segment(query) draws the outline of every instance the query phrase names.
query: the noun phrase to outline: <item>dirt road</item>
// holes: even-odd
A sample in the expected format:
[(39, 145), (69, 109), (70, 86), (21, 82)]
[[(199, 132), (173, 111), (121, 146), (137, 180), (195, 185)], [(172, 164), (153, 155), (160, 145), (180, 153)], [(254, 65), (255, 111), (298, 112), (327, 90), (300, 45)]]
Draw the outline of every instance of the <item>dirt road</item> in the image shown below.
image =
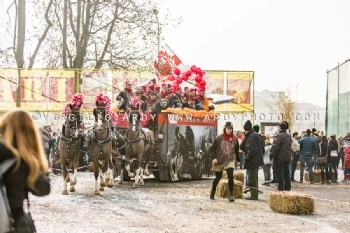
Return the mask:
[[(249, 201), (242, 199), (236, 199), (235, 203), (230, 203), (225, 199), (210, 200), (209, 195), (212, 179), (194, 181), (170, 183), (158, 182), (153, 179), (145, 179), (145, 185), (139, 188), (132, 188), (133, 181), (119, 185), (116, 179), (114, 188), (107, 188), (98, 196), (93, 196), (94, 182), (93, 173), (79, 173), (76, 188), (76, 192), (66, 196), (61, 195), (62, 189), (62, 176), (51, 174), (52, 192), (48, 197), (38, 197), (30, 196), (31, 204), (31, 211), (39, 233), (58, 233), (69, 232), (77, 233), (124, 232), (149, 232), (153, 233), (160, 232), (167, 233), (184, 232), (188, 233), (223, 232), (311, 232), (326, 233), (347, 232), (350, 228), (350, 184), (324, 185), (299, 185), (293, 182), (293, 190), (315, 195), (316, 214), (309, 216), (295, 216), (275, 213), (268, 207), (268, 192), (274, 190), (274, 187), (260, 187), (264, 194), (260, 195), (258, 201)], [(261, 180), (263, 176), (261, 170), (259, 174)]]

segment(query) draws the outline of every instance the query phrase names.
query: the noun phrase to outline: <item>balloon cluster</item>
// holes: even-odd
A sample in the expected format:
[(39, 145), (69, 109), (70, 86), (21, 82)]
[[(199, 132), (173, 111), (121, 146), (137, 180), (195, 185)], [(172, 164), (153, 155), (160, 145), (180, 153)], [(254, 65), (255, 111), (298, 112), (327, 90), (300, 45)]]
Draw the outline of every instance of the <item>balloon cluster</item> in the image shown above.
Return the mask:
[(199, 92), (205, 92), (206, 94), (210, 94), (211, 92), (211, 87), (210, 76), (203, 71), (202, 70), (202, 69), (193, 65), (192, 66), (186, 65), (181, 71), (179, 68), (175, 68), (173, 72), (173, 75), (169, 75), (168, 77), (168, 81), (172, 82), (173, 88), (175, 91), (179, 86), (183, 81), (185, 81), (191, 83), (191, 84), (196, 86)]

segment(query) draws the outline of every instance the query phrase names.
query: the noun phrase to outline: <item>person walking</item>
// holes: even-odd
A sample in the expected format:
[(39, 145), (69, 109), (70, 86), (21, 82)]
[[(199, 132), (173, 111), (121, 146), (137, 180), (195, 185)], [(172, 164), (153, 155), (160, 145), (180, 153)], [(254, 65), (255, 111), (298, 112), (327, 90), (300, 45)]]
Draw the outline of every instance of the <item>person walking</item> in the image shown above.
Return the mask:
[(23, 232), (18, 228), (33, 225), (29, 224), (23, 210), (23, 203), (26, 198), (29, 204), (28, 193), (29, 192), (36, 196), (44, 196), (50, 194), (50, 182), (48, 176), (48, 162), (45, 156), (40, 133), (36, 127), (35, 123), (28, 112), (23, 110), (14, 110), (16, 111), (7, 112), (0, 121), (0, 129), (1, 133), (0, 140), (0, 164), (5, 161), (14, 160), (14, 164), (3, 176), (3, 181), (5, 185), (7, 193), (7, 199), (9, 204), (11, 217), (14, 221), (12, 225), (14, 232)]
[(298, 160), (299, 162), (300, 154), (300, 145), (298, 141), (299, 135), (298, 137), (298, 132), (294, 132), (293, 135), (291, 148), (292, 150), (292, 162), (291, 169), (292, 167), (291, 176), (291, 181), (295, 181), (294, 177), (297, 165)]
[(313, 159), (312, 161), (313, 154), (316, 149), (317, 145), (315, 140), (312, 136), (311, 138), (311, 133), (310, 129), (306, 129), (306, 134), (300, 141), (300, 160), (301, 166), (300, 175), (300, 179), (299, 183), (303, 183), (305, 164), (306, 162), (307, 164), (309, 173), (310, 181), (311, 184), (314, 184), (313, 164)]
[(229, 195), (229, 199), (230, 203), (235, 201), (233, 191), (234, 184), (233, 173), (235, 164), (236, 156), (238, 156), (239, 150), (239, 145), (237, 137), (234, 136), (233, 131), (233, 124), (230, 122), (226, 122), (222, 134), (216, 137), (210, 150), (210, 156), (212, 160), (212, 169), (215, 173), (215, 178), (213, 181), (212, 188), (210, 194), (210, 199), (214, 200), (215, 192), (216, 192), (216, 188), (222, 176), (223, 172), (225, 169), (228, 177)]
[(244, 150), (245, 154), (245, 161), (244, 168), (247, 169), (248, 177), (248, 181), (249, 189), (251, 196), (244, 199), (248, 200), (258, 200), (258, 193), (259, 195), (258, 186), (258, 171), (259, 167), (264, 166), (263, 157), (262, 143), (260, 135), (253, 130), (251, 122), (249, 120), (244, 123), (245, 139), (241, 146), (242, 150)]
[(290, 169), (290, 165), (292, 153), (291, 144), (292, 144), (292, 140), (290, 135), (287, 131), (289, 124), (284, 120), (278, 127), (279, 131), (272, 145), (271, 157), (275, 160), (276, 164), (276, 170), (278, 185), (278, 191), (290, 191), (291, 189)]

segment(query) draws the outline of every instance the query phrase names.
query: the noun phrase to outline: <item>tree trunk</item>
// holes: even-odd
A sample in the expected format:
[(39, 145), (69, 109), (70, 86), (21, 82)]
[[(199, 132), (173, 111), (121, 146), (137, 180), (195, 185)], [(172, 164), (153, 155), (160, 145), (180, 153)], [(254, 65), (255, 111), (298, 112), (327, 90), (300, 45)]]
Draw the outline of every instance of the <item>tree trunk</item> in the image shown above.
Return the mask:
[(67, 49), (68, 51), (67, 42), (67, 29), (68, 5), (67, 1), (69, 0), (64, 0), (63, 18), (63, 28), (62, 32), (63, 38), (63, 48), (62, 52), (63, 62), (63, 68), (68, 68), (67, 57)]
[(20, 0), (18, 1), (17, 10), (17, 40), (15, 52), (15, 57), (17, 65), (18, 71), (18, 76), (17, 80), (18, 84), (17, 83), (16, 103), (16, 107), (20, 107), (21, 105), (21, 99), (20, 90), (21, 92), (20, 83), (20, 69), (25, 67), (24, 66), (24, 49), (25, 41), (26, 23), (25, 25), (26, 19), (26, 4), (25, 0)]

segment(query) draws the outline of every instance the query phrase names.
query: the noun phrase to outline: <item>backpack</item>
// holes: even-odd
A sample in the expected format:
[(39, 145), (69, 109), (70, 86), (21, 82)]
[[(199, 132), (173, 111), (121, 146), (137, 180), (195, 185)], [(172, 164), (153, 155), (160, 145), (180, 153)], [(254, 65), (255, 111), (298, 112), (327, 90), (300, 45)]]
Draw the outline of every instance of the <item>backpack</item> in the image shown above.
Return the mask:
[(0, 232), (11, 232), (13, 231), (13, 227), (14, 221), (11, 215), (11, 211), (7, 197), (6, 188), (3, 178), (3, 176), (15, 162), (15, 159), (9, 159), (0, 163)]

